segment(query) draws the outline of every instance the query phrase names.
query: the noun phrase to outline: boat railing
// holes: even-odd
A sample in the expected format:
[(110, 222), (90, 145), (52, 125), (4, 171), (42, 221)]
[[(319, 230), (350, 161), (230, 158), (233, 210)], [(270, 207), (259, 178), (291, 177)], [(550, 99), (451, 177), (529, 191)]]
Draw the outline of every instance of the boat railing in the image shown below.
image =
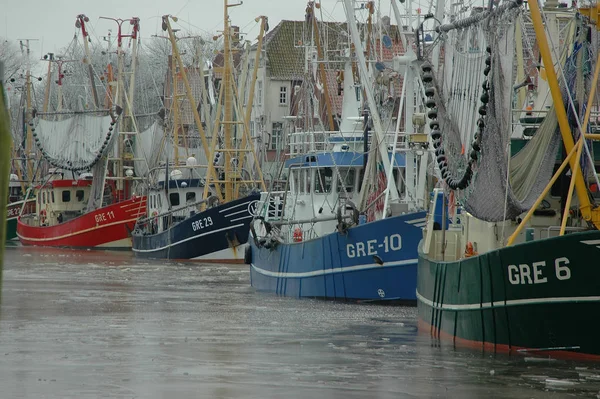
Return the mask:
[(287, 191), (274, 191), (272, 192), (265, 192), (261, 193), (261, 198), (259, 202), (257, 210), (259, 215), (263, 217), (266, 221), (275, 220), (280, 220), (283, 215), (283, 210), (284, 198)]
[[(549, 226), (541, 231), (540, 234), (540, 239), (550, 238), (551, 236), (551, 232), (560, 232), (561, 228), (561, 226)], [(565, 229), (566, 232), (571, 232), (586, 231), (590, 229), (588, 227), (566, 226)], [(545, 232), (545, 237), (544, 235)]]
[(199, 206), (206, 203), (212, 204), (217, 198), (211, 195), (210, 197), (196, 201), (188, 203), (185, 205), (179, 207), (173, 208), (167, 211), (144, 217), (140, 217), (137, 222), (139, 224), (144, 224), (155, 219), (156, 218), (160, 218), (166, 216), (179, 214), (180, 215), (186, 214), (190, 211), (196, 212), (198, 207)]
[[(330, 149), (333, 144), (343, 144), (354, 145), (363, 143), (363, 136), (361, 132), (345, 133), (338, 131), (330, 131), (308, 132), (294, 132), (289, 135), (288, 151), (285, 155), (292, 156), (297, 156), (305, 154), (326, 151)], [(397, 149), (408, 148), (408, 143), (418, 141), (413, 139), (423, 136), (426, 140), (426, 134), (415, 133), (410, 135), (405, 132), (398, 132), (398, 140), (395, 140), (396, 132), (386, 132), (385, 136), (387, 144), (391, 147), (396, 142)], [(368, 136), (371, 137), (372, 133), (371, 131)]]

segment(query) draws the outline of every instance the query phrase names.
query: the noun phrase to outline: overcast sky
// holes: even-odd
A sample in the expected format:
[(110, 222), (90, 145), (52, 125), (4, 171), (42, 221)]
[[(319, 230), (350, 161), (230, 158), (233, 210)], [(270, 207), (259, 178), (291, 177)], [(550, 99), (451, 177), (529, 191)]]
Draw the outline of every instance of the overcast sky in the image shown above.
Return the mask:
[[(117, 24), (112, 21), (103, 20), (98, 17), (126, 18), (137, 17), (141, 18), (141, 30), (142, 40), (155, 34), (161, 34), (161, 15), (170, 14), (180, 17), (179, 25), (172, 25), (185, 31), (200, 32), (204, 31), (212, 33), (223, 27), (223, 2), (219, 0), (62, 0), (55, 1), (41, 0), (0, 0), (2, 25), (4, 29), (0, 31), (0, 35), (11, 40), (26, 38), (39, 40), (31, 42), (32, 55), (40, 56), (48, 52), (55, 52), (70, 43), (76, 30), (74, 23), (77, 15), (83, 13), (90, 17), (91, 35), (92, 41), (101, 41), (111, 28), (115, 37)], [(307, 0), (244, 0), (243, 5), (229, 9), (232, 23), (241, 27), (242, 32), (248, 35), (247, 39), (254, 40), (258, 33), (258, 25), (253, 19), (260, 15), (266, 15), (269, 19), (269, 23), (272, 28), (282, 19), (295, 20), (304, 19)], [(323, 20), (345, 21), (344, 7), (341, 0), (322, 0)], [(389, 1), (381, 0), (383, 14), (389, 14)]]

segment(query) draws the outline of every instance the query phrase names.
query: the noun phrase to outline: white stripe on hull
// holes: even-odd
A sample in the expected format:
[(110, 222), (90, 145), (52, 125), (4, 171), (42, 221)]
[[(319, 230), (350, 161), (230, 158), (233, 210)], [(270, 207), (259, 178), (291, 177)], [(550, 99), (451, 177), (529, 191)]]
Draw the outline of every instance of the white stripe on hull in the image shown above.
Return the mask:
[(235, 247), (235, 251), (233, 248), (228, 248), (210, 253), (205, 255), (193, 258), (193, 260), (206, 261), (239, 261), (244, 259), (244, 254), (247, 243), (239, 246)]
[(417, 299), (426, 305), (439, 310), (459, 311), (462, 310), (477, 310), (503, 307), (508, 306), (531, 305), (537, 305), (555, 303), (600, 302), (600, 296), (570, 297), (535, 298), (510, 300), (505, 301), (487, 302), (471, 304), (435, 304), (430, 300), (424, 297), (417, 291), (416, 293)]
[(414, 224), (424, 222), (428, 221), (427, 220), (427, 218), (421, 218), (412, 220), (404, 221), (409, 224)]
[(111, 242), (98, 245), (93, 248), (119, 248), (128, 249), (132, 247), (132, 241), (130, 237), (118, 240), (116, 240)]
[(246, 201), (248, 202), (241, 203), (221, 210), (219, 210), (219, 213), (222, 213), (241, 206), (249, 204), (254, 201)]
[(392, 262), (387, 262), (382, 265), (376, 263), (364, 264), (359, 265), (336, 268), (306, 272), (274, 272), (259, 268), (253, 264), (250, 265), (256, 272), (270, 277), (283, 278), (303, 278), (334, 274), (359, 271), (380, 268), (387, 268), (396, 266), (400, 266), (417, 264), (418, 260), (416, 259), (405, 260)]
[(219, 232), (233, 229), (245, 225), (242, 223), (238, 224), (219, 229), (214, 230), (209, 232), (198, 234), (168, 245), (162, 247), (151, 249), (137, 249), (133, 248), (133, 252), (144, 252), (146, 253), (151, 252), (155, 252), (163, 250), (174, 246), (179, 245), (185, 242), (196, 239), (200, 237), (213, 234)]

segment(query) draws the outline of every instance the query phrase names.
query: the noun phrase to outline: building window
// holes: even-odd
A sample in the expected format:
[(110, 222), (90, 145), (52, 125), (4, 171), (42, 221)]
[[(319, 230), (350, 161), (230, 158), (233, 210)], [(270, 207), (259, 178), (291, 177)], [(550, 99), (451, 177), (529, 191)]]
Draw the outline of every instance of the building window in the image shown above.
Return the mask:
[(282, 137), (283, 124), (280, 122), (274, 122), (272, 126), (271, 145), (270, 149), (275, 150), (279, 148), (281, 139)]
[(257, 105), (262, 105), (263, 86), (263, 82), (262, 81), (258, 81), (257, 84), (257, 97), (256, 101)]
[(287, 103), (287, 88), (286, 86), (282, 86), (280, 87), (280, 91), (279, 104), (282, 105), (286, 105)]

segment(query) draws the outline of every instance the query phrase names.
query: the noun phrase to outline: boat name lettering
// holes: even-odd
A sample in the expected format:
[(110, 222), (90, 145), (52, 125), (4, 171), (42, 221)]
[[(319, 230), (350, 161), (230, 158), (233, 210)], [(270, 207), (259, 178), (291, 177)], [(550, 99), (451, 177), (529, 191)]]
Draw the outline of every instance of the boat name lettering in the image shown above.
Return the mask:
[(346, 249), (348, 258), (352, 258), (364, 256), (370, 256), (377, 255), (379, 249), (386, 253), (392, 251), (399, 251), (402, 247), (402, 239), (400, 234), (393, 234), (389, 236), (385, 236), (382, 243), (375, 239), (370, 240), (363, 242), (350, 243), (346, 245)]
[[(548, 283), (548, 278), (545, 274), (546, 261), (537, 261), (539, 262), (534, 262), (530, 265), (526, 264), (510, 265), (508, 267), (508, 277), (509, 281), (512, 285), (535, 284)], [(567, 280), (571, 278), (571, 272), (569, 266), (569, 259), (565, 257), (554, 259), (554, 267), (555, 275), (558, 280)]]
[(206, 227), (212, 226), (213, 224), (211, 217), (205, 217), (207, 218), (202, 218), (193, 222), (192, 223), (192, 227), (193, 231), (197, 231)]
[(105, 212), (98, 214), (95, 215), (95, 219), (96, 223), (98, 223), (108, 221), (115, 218), (114, 211), (107, 211), (109, 212)]
[(7, 211), (7, 217), (9, 218), (14, 216), (18, 216), (20, 211), (21, 210), (17, 207), (13, 207), (15, 208), (8, 208)]

